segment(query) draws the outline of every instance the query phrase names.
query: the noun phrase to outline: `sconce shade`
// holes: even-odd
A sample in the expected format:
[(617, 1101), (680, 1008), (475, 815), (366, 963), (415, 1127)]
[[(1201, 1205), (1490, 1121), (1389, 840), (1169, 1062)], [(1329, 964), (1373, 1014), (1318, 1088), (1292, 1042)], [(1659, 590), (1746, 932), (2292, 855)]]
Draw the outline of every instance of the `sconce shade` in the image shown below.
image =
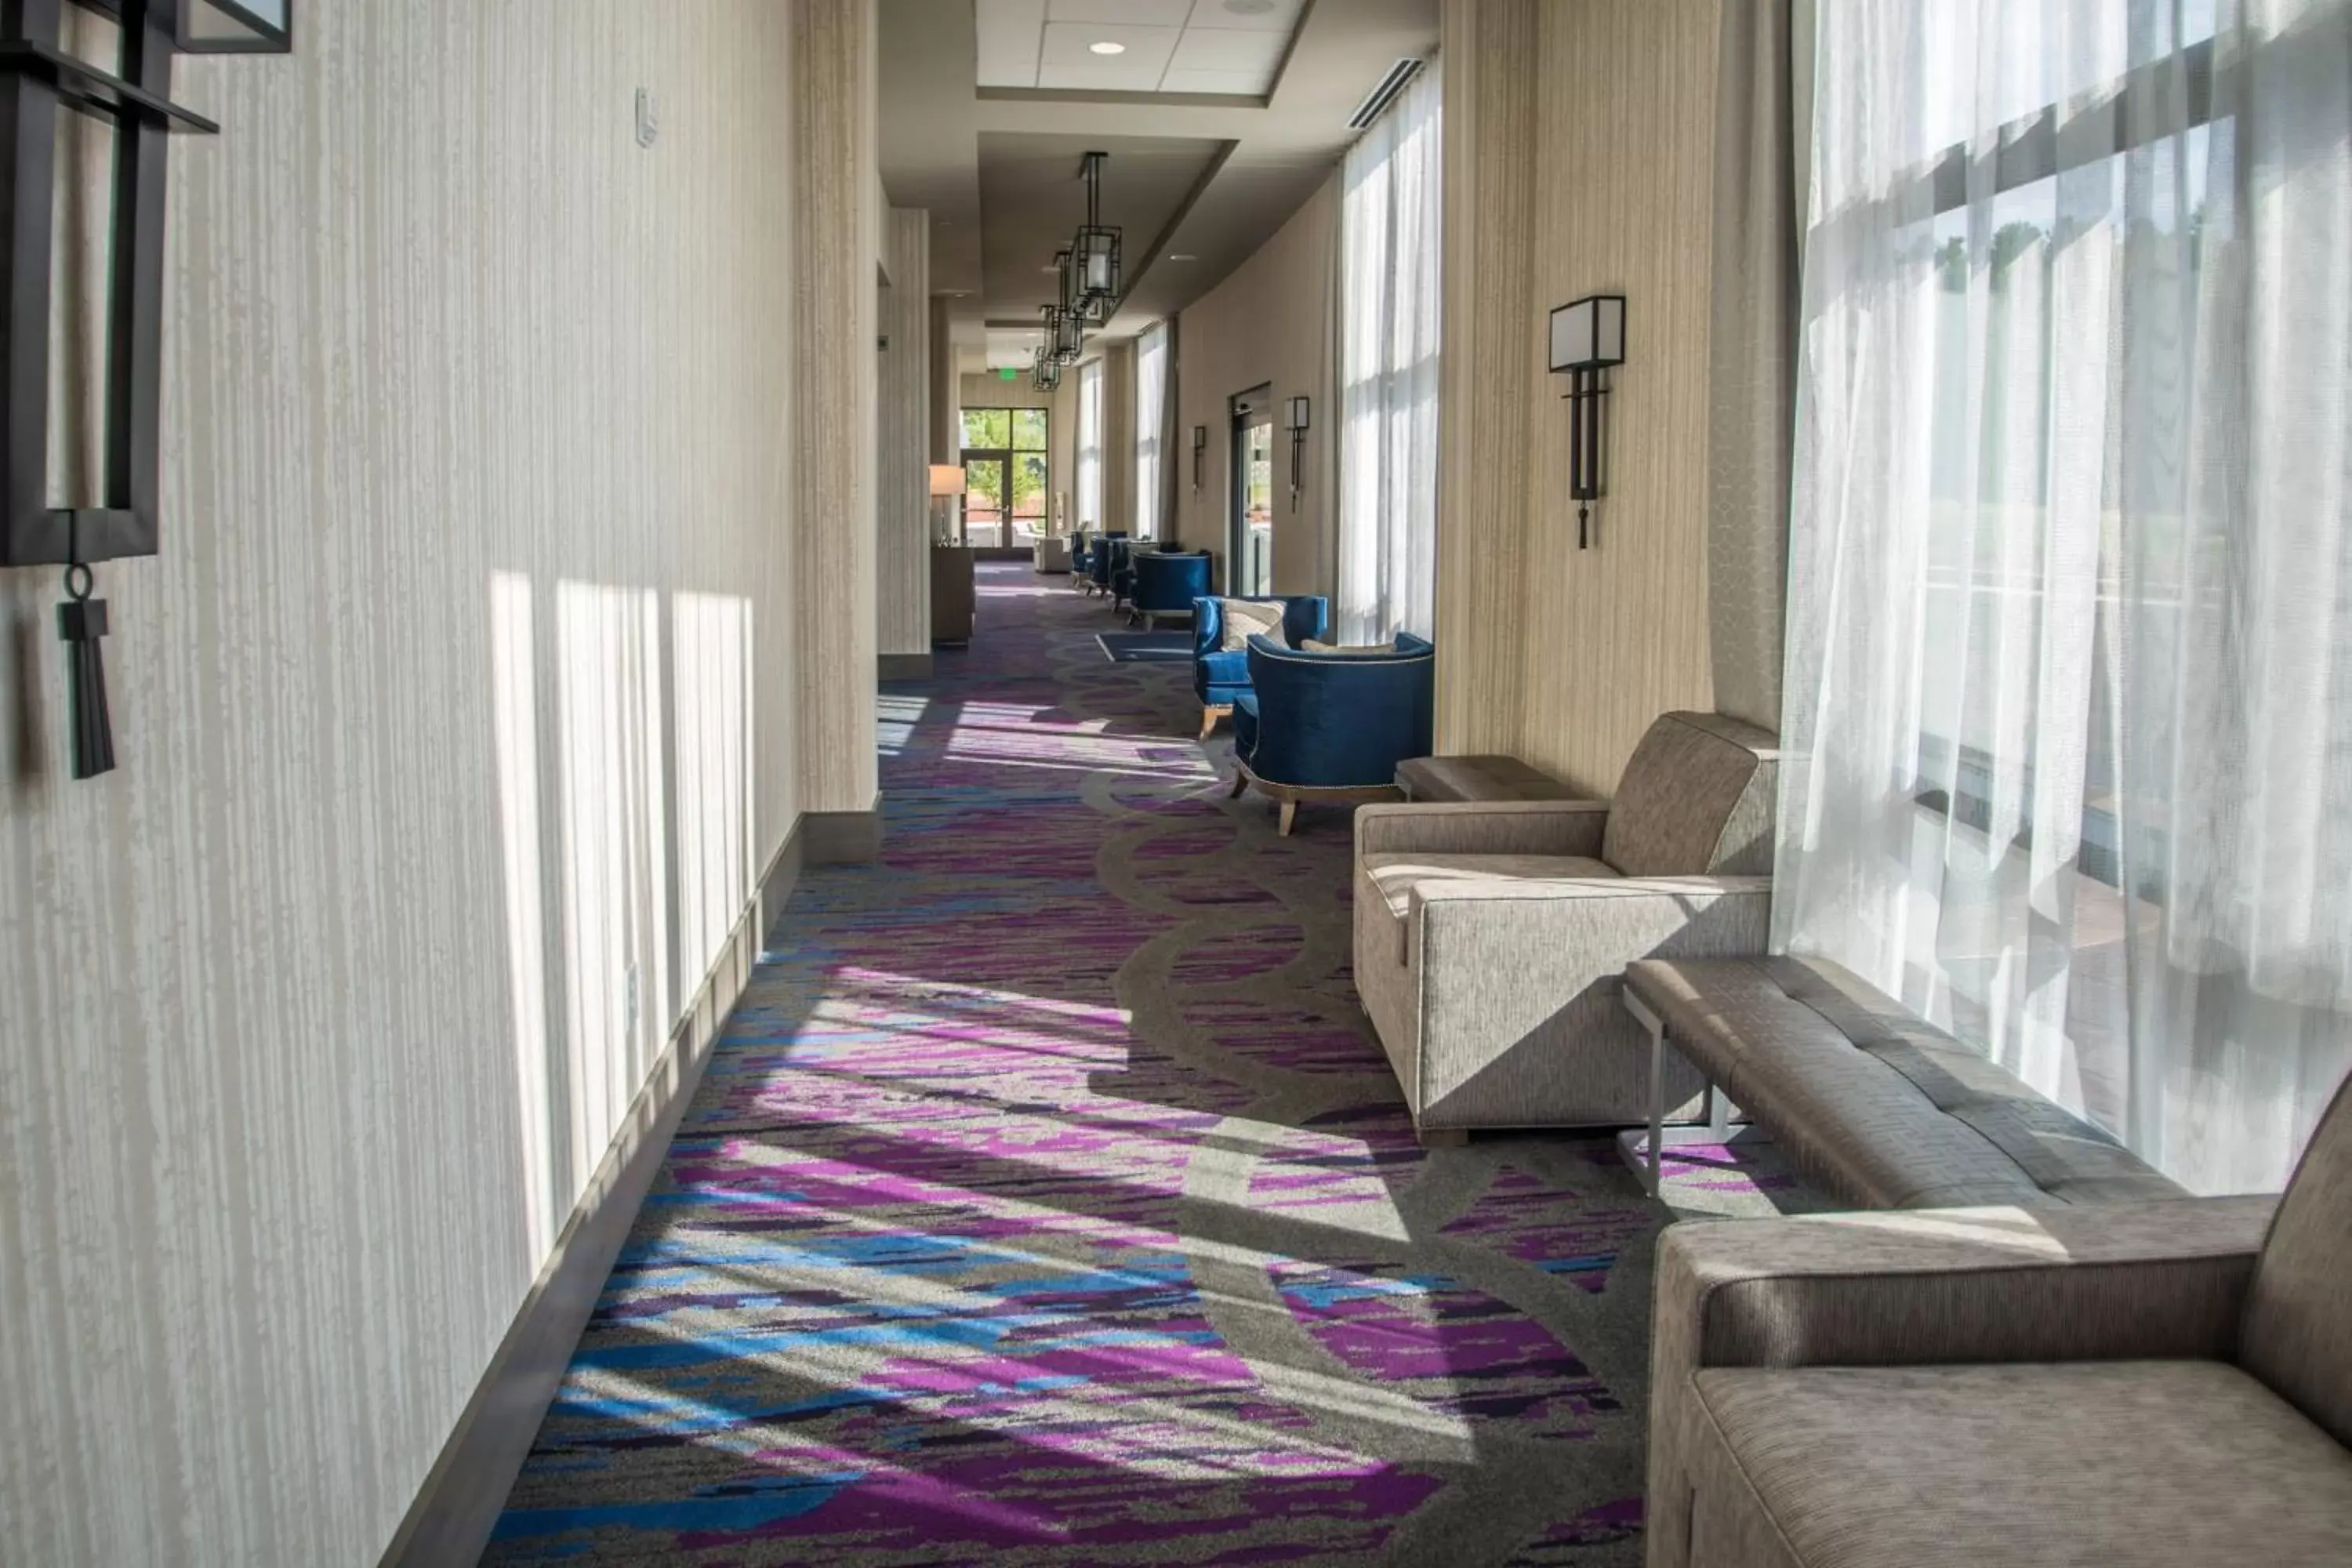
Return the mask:
[(1309, 428), (1309, 398), (1305, 395), (1296, 395), (1286, 400), (1284, 428), (1301, 432)]
[(1192, 447), (1195, 452), (1204, 450), (1207, 445), (1208, 436), (1207, 426), (1196, 424), (1192, 431)]
[(938, 498), (958, 495), (966, 492), (966, 478), (964, 470), (957, 465), (930, 465), (929, 468), (929, 490), (931, 497)]
[(180, 13), (178, 47), (185, 53), (287, 53), (291, 51), (292, 0), (184, 0)]
[(1554, 373), (1600, 369), (1622, 364), (1625, 355), (1625, 296), (1595, 294), (1555, 309), (1549, 314), (1549, 370)]

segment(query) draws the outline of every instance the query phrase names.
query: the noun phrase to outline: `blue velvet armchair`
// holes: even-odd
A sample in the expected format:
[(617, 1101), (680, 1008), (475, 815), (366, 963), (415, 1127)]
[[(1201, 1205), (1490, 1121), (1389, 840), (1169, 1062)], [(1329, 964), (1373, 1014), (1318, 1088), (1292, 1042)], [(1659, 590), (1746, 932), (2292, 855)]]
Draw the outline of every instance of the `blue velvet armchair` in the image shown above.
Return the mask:
[(1109, 540), (1107, 545), (1108, 563), (1108, 590), (1112, 597), (1114, 609), (1122, 608), (1132, 593), (1134, 579), (1133, 559), (1134, 550), (1133, 542), (1122, 535)]
[[(1202, 707), (1202, 738), (1212, 733), (1218, 720), (1231, 713), (1237, 696), (1250, 689), (1251, 680), (1246, 648), (1223, 649), (1225, 626), (1221, 599), (1202, 596), (1192, 605), (1195, 635), (1193, 670), (1195, 689)], [(1322, 595), (1239, 596), (1250, 603), (1284, 603), (1283, 627), (1286, 640), (1295, 646), (1309, 639), (1320, 639), (1328, 634), (1328, 601)]]
[(1087, 554), (1087, 582), (1090, 591), (1110, 592), (1112, 588), (1115, 545), (1126, 540), (1126, 532), (1093, 534)]
[(1237, 766), (1234, 795), (1254, 787), (1281, 803), (1280, 832), (1289, 835), (1300, 803), (1350, 803), (1399, 798), (1393, 780), (1399, 762), (1429, 754), (1433, 738), (1433, 647), (1425, 639), (1400, 632), (1390, 649), (1375, 653), (1325, 653), (1284, 647), (1265, 636), (1253, 636), (1247, 651), (1252, 689), (1237, 698), (1234, 710)]
[(1192, 615), (1194, 601), (1213, 593), (1213, 557), (1206, 552), (1173, 552), (1139, 551), (1133, 557), (1135, 578), (1131, 605), (1133, 613), (1142, 617), (1147, 630), (1154, 629), (1158, 617)]

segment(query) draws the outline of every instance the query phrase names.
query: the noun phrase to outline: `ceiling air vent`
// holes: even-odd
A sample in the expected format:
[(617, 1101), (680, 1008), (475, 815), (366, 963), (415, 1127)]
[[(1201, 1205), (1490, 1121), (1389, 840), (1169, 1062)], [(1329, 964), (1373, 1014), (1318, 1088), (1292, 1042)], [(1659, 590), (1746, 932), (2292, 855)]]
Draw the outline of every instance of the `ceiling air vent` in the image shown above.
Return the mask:
[(1373, 123), (1404, 89), (1423, 68), (1424, 61), (1417, 57), (1398, 59), (1384, 74), (1355, 110), (1348, 122), (1350, 128), (1360, 131)]

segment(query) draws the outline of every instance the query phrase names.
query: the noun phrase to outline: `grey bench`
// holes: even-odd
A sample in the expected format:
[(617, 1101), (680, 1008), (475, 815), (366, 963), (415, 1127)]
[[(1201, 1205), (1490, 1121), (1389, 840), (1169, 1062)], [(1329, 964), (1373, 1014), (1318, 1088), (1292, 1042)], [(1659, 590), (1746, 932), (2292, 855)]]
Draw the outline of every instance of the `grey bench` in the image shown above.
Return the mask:
[[(1886, 1209), (1989, 1205), (2037, 1206), (2179, 1198), (2187, 1193), (2096, 1128), (2042, 1097), (1997, 1063), (1832, 962), (1818, 959), (1637, 960), (1624, 971), (1624, 1004), (1651, 1033), (1654, 1065), (1669, 1047), (1707, 1081), (1713, 1100), (1727, 1099), (1771, 1132), (1793, 1165), (1834, 1198), (1859, 1207)], [(1654, 1190), (1664, 1134), (1662, 1097), (1654, 1093), (1646, 1173)]]
[(1409, 802), (1479, 802), (1525, 800), (1559, 800), (1578, 798), (1571, 787), (1515, 757), (1495, 754), (1415, 758), (1399, 763), (1395, 776), (1396, 785)]

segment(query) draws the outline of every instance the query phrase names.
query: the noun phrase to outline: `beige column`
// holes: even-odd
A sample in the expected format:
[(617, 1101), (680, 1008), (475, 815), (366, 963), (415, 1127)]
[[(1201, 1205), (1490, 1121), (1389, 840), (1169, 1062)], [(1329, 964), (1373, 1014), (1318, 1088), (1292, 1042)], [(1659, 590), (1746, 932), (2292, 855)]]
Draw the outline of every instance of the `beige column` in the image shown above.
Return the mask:
[(1521, 638), (1542, 634), (1528, 619), (1522, 593), (1532, 410), (1542, 321), (1532, 297), (1529, 262), (1536, 242), (1534, 172), (1538, 105), (1536, 75), (1538, 14), (1535, 0), (1446, 0), (1442, 15), (1444, 90), (1442, 341), (1436, 639), (1438, 649), (1434, 742), (1440, 753), (1516, 752), (1519, 748)]
[(935, 296), (929, 302), (929, 461), (937, 465), (958, 462), (961, 437), (959, 424), (959, 383), (952, 336), (951, 301), (945, 296)]
[(1132, 340), (1106, 344), (1103, 359), (1104, 483), (1104, 511), (1109, 531), (1132, 531), (1135, 521), (1136, 366), (1137, 355)]
[(874, 810), (877, 790), (874, 689), (877, 653), (877, 268), (881, 260), (876, 132), (877, 10), (875, 0), (794, 0), (795, 191), (802, 257), (796, 303), (800, 376), (826, 394), (802, 396), (792, 430), (800, 535), (796, 594), (801, 798), (805, 813), (834, 818)]
[(877, 650), (881, 657), (929, 654), (928, 479), (932, 418), (929, 389), (931, 304), (929, 288), (929, 214), (922, 209), (892, 209), (886, 216), (885, 247), (890, 286), (883, 291), (877, 394), (878, 423), (877, 531)]

